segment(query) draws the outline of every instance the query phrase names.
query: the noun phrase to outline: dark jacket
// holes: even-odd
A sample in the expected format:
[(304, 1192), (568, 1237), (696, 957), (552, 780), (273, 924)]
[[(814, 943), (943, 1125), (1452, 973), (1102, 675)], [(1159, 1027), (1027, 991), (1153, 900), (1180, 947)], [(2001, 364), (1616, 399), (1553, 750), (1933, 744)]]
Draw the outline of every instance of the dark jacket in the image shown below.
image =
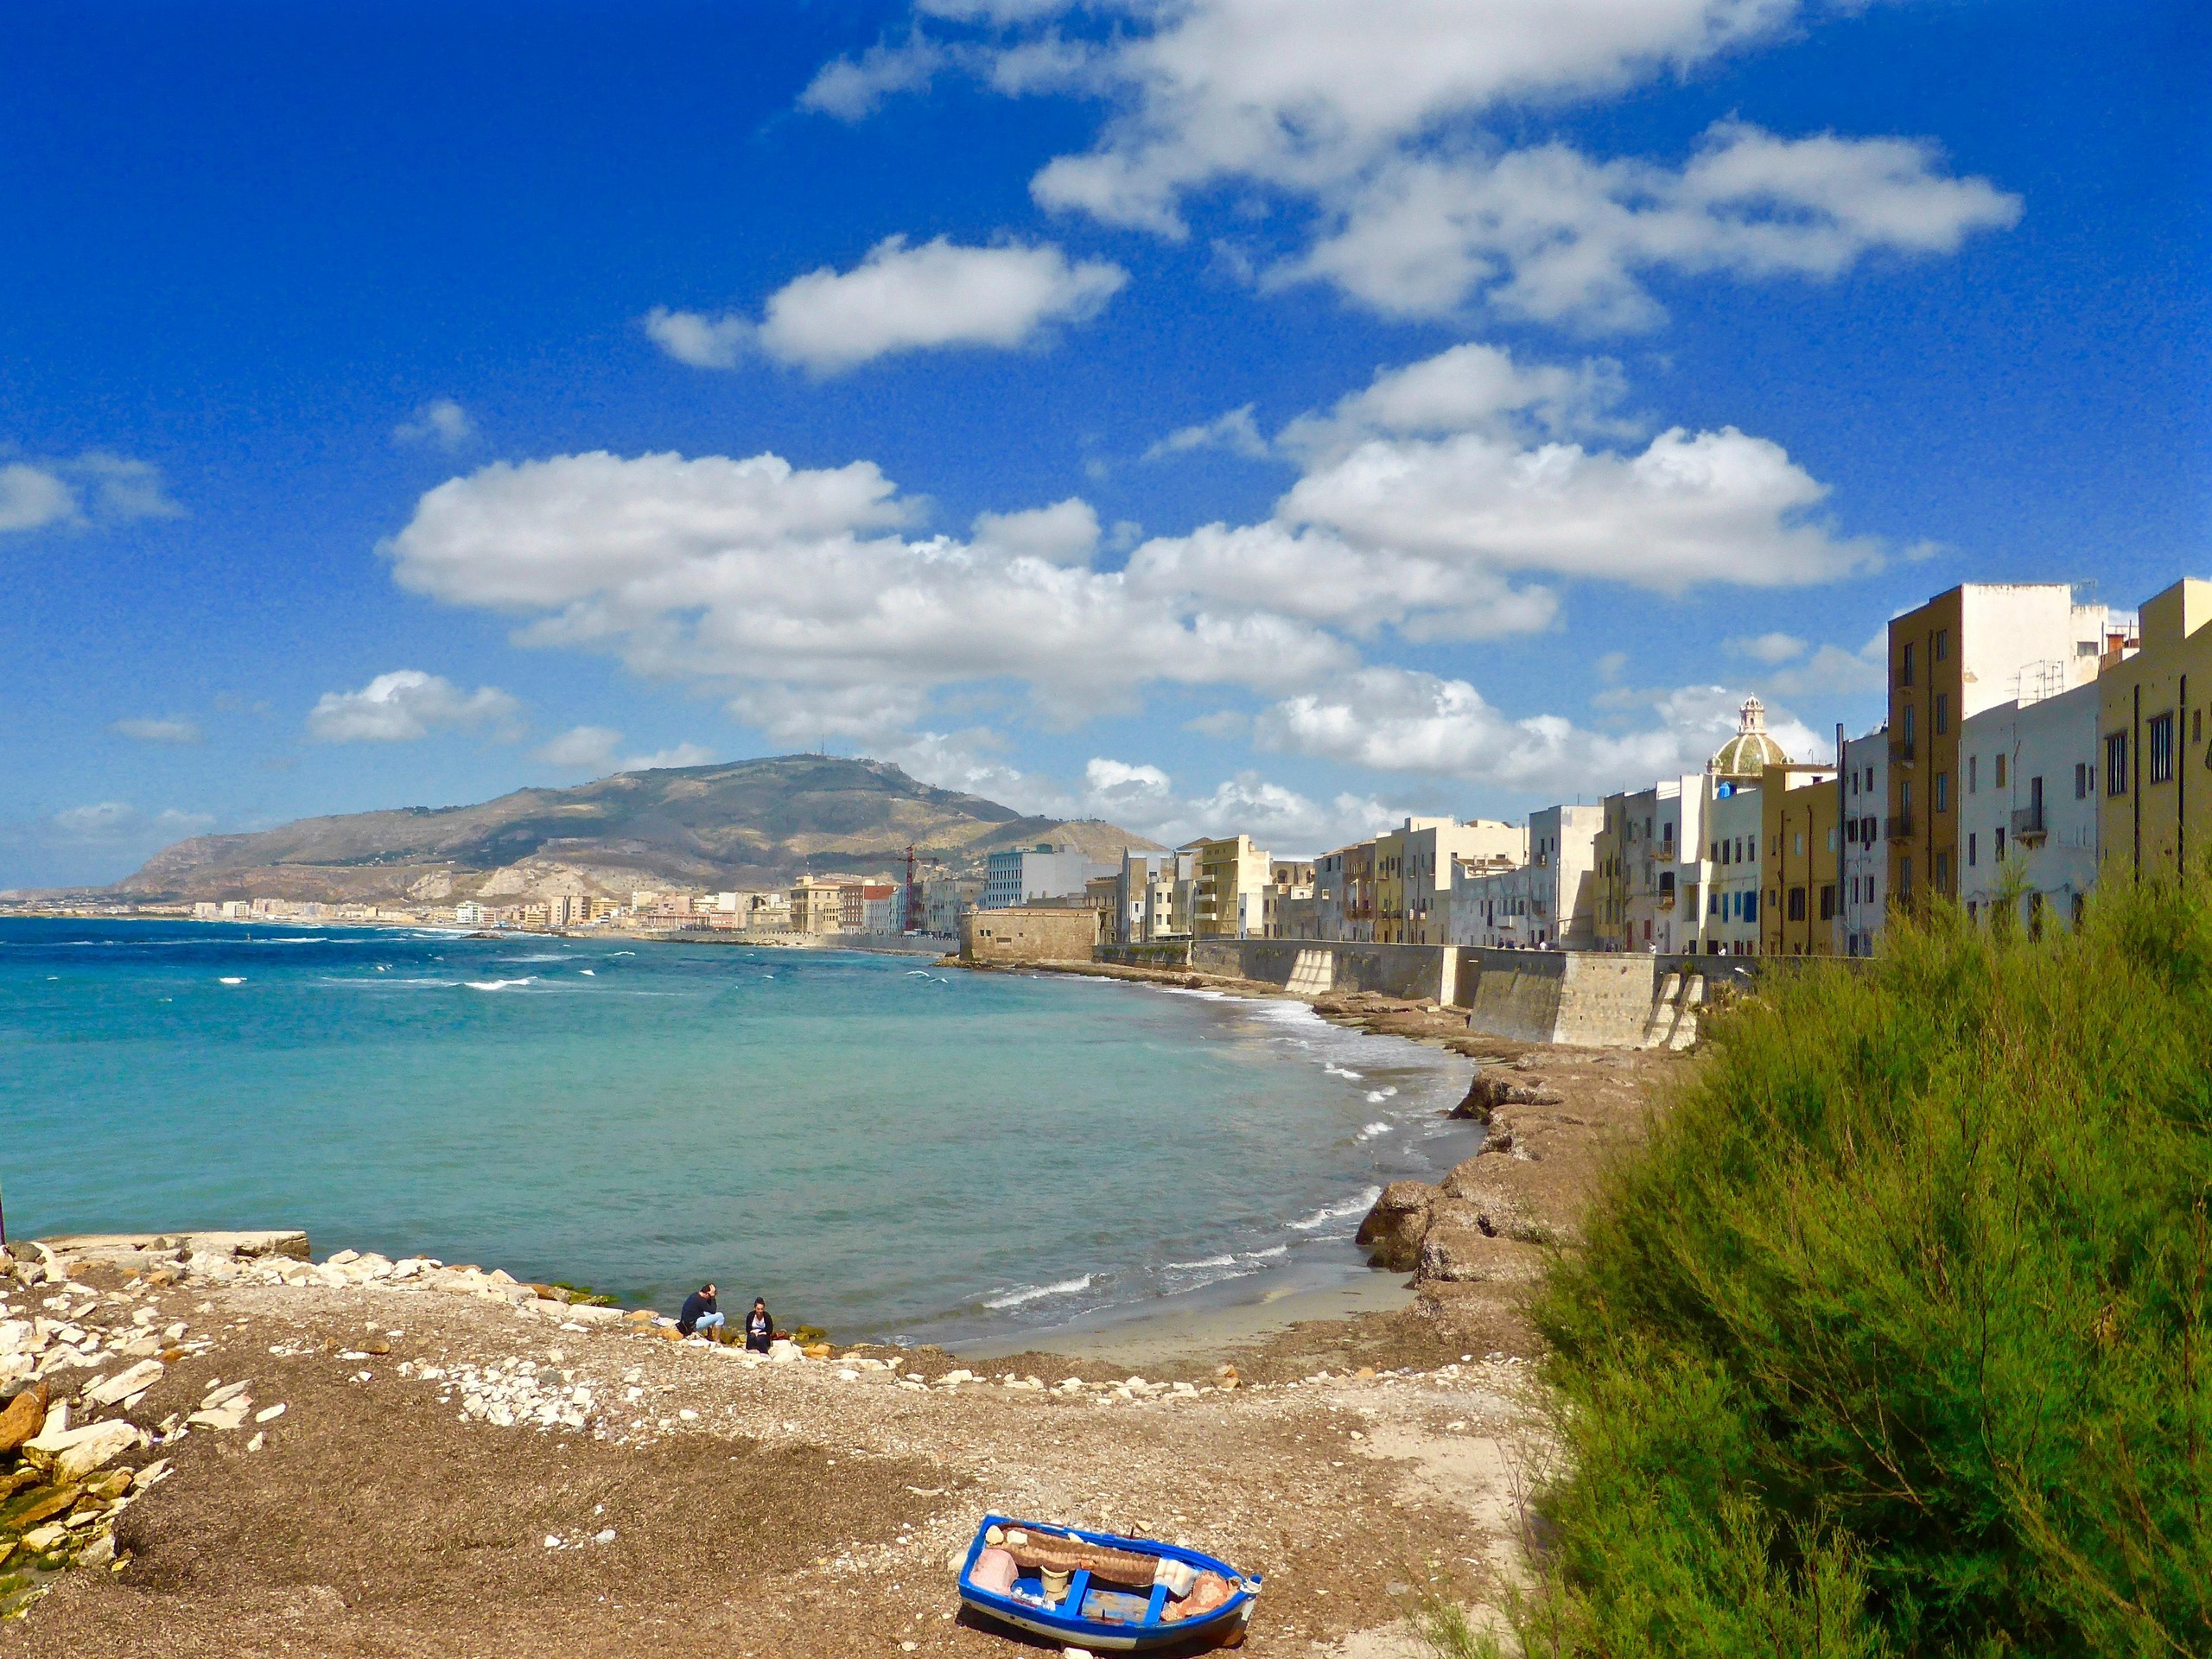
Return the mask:
[(765, 1309), (749, 1310), (746, 1317), (745, 1336), (747, 1348), (765, 1352), (769, 1345), (773, 1332), (772, 1319)]
[(683, 1334), (688, 1336), (693, 1333), (701, 1317), (717, 1312), (716, 1299), (702, 1292), (694, 1292), (685, 1300), (679, 1313), (677, 1329)]

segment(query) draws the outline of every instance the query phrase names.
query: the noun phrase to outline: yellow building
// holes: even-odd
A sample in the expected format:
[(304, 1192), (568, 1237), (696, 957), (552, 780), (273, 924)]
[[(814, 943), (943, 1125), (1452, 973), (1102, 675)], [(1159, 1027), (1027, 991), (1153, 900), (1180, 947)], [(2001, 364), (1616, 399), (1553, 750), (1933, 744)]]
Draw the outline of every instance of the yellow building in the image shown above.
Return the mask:
[(790, 926), (800, 934), (825, 935), (840, 931), (844, 911), (843, 884), (802, 875), (789, 891)]
[(1267, 888), (1270, 886), (1272, 861), (1268, 853), (1255, 848), (1248, 835), (1240, 834), (1233, 837), (1203, 840), (1194, 844), (1198, 855), (1192, 910), (1192, 934), (1198, 938), (1258, 938), (1263, 936)]
[(1835, 766), (1799, 764), (1767, 766), (1761, 778), (1761, 889), (1759, 953), (1763, 956), (1830, 955), (1838, 953), (1840, 837), (1843, 808)]
[(2108, 881), (2180, 868), (2212, 852), (2212, 747), (2205, 736), (2205, 704), (2212, 696), (2212, 582), (2187, 578), (2140, 607), (2140, 649), (2133, 655), (2108, 657), (2100, 677), (2100, 880)]

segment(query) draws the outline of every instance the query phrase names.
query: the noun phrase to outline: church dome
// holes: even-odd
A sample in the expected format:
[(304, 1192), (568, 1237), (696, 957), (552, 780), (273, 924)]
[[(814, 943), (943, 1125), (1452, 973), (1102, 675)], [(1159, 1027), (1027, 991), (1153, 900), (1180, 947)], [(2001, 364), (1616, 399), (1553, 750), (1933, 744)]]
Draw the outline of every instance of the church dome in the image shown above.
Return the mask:
[(1787, 766), (1790, 758), (1765, 728), (1764, 705), (1756, 696), (1747, 697), (1740, 709), (1737, 734), (1721, 747), (1708, 763), (1707, 772), (1721, 777), (1756, 781), (1767, 766)]

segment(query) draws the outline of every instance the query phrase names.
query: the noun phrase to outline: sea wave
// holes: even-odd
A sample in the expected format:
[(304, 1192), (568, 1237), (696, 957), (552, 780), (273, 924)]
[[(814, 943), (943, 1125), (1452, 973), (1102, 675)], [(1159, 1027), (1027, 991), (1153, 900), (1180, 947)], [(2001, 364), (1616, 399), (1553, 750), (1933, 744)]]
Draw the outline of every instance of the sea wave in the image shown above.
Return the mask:
[(1335, 1076), (1353, 1081), (1363, 1080), (1363, 1074), (1334, 1064), (1325, 1064), (1323, 1068), (1325, 1074)]
[(1381, 1103), (1397, 1094), (1399, 1090), (1394, 1086), (1367, 1091), (1366, 1099), (1370, 1103)]
[(1094, 1276), (1087, 1274), (1079, 1277), (1042, 1286), (1022, 1287), (993, 1298), (986, 1299), (983, 1305), (993, 1311), (1004, 1310), (1047, 1298), (1077, 1294), (1091, 1287)]
[(1285, 1224), (1291, 1230), (1309, 1232), (1354, 1216), (1363, 1215), (1379, 1198), (1382, 1190), (1379, 1185), (1370, 1185), (1359, 1195), (1323, 1206), (1308, 1217)]
[(535, 976), (520, 978), (463, 982), (467, 988), (481, 991), (497, 991), (531, 985), (537, 982)]
[(569, 959), (566, 955), (560, 953), (542, 953), (518, 956), (505, 957), (491, 959), (497, 962), (516, 963), (535, 963), (563, 962)]
[(1392, 1125), (1384, 1121), (1376, 1121), (1367, 1124), (1359, 1131), (1357, 1138), (1363, 1141), (1391, 1132)]
[(1244, 1253), (1243, 1259), (1255, 1261), (1273, 1258), (1287, 1255), (1289, 1248), (1287, 1244), (1278, 1244), (1263, 1249)]
[(1164, 1265), (1166, 1269), (1173, 1271), (1192, 1271), (1234, 1265), (1236, 1259), (1233, 1254), (1226, 1253), (1187, 1262), (1168, 1262)]

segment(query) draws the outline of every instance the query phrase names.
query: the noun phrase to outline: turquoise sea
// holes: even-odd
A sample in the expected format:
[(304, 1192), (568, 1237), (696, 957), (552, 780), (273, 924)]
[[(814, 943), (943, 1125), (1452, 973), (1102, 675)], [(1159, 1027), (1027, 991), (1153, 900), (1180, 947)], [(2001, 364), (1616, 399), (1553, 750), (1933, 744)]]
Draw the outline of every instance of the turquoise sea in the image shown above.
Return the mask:
[(1409, 1044), (1333, 1028), (1295, 1002), (1243, 1001), (1075, 978), (960, 972), (899, 957), (299, 926), (0, 919), (0, 1184), (10, 1235), (181, 1227), (305, 1226), (319, 1255), (344, 1247), (474, 1262), (671, 1306), (695, 1281), (717, 1279), (727, 1306), (764, 1294), (781, 1322), (819, 1324), (843, 1339), (960, 1340), (1157, 1308), (1165, 1298), (1227, 1298), (1365, 1272), (1349, 1236), (1381, 1182), (1440, 1170), (1473, 1150), (1471, 1131), (1440, 1116), (1464, 1088), (1467, 1063)]

